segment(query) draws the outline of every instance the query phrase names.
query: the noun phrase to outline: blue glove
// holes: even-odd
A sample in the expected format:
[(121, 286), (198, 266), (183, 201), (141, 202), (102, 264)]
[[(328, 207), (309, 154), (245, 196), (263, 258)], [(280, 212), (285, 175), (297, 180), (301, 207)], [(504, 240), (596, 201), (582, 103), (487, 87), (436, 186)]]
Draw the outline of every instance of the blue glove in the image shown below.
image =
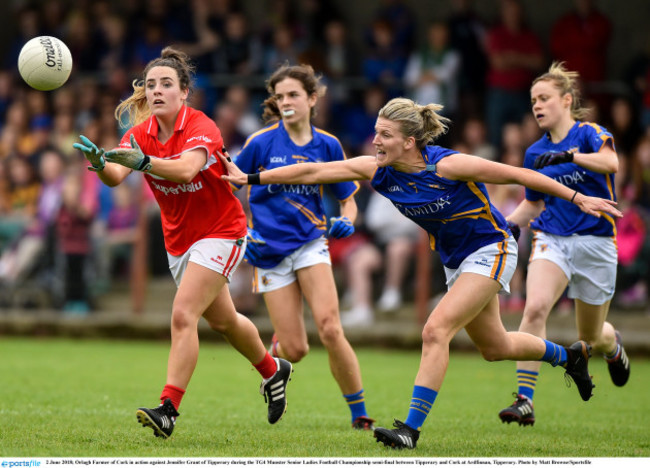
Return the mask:
[(521, 233), (520, 227), (516, 224), (510, 221), (507, 221), (507, 225), (516, 241), (518, 241)]
[(99, 172), (103, 170), (105, 166), (105, 160), (103, 156), (104, 152), (104, 148), (100, 149), (91, 141), (86, 137), (80, 134), (80, 138), (83, 144), (79, 143), (73, 143), (73, 148), (80, 150), (91, 164), (88, 168), (88, 170)]
[(151, 170), (152, 165), (149, 156), (144, 155), (135, 139), (134, 134), (130, 134), (131, 149), (125, 148), (119, 148), (109, 151), (104, 154), (106, 161), (113, 162), (137, 171), (147, 172)]
[(331, 237), (338, 238), (343, 238), (347, 237), (351, 235), (356, 231), (350, 219), (344, 216), (340, 217), (334, 217), (330, 218), (331, 228), (330, 226), (329, 234)]
[(254, 265), (259, 263), (262, 257), (259, 247), (266, 244), (266, 242), (259, 233), (254, 230), (249, 228), (247, 234), (247, 245), (244, 257), (248, 262)]
[(537, 157), (534, 162), (534, 169), (540, 169), (547, 166), (560, 164), (570, 162), (572, 162), (574, 157), (574, 153), (570, 151), (566, 151), (558, 152), (554, 151), (550, 151), (542, 154)]

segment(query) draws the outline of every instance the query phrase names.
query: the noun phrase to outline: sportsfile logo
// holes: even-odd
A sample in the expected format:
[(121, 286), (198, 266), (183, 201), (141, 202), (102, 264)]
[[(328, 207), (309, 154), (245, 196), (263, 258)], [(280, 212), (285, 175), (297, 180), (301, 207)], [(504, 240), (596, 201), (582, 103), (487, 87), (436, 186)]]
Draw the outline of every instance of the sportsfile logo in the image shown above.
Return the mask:
[(36, 467), (41, 466), (41, 461), (37, 460), (5, 460), (0, 464), (2, 468), (25, 467)]

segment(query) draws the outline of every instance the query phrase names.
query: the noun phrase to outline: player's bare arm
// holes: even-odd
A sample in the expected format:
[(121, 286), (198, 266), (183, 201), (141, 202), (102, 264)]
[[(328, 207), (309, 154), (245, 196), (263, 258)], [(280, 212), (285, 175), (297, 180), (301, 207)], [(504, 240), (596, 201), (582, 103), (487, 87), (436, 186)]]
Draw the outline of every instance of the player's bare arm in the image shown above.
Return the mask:
[(524, 226), (528, 225), (530, 221), (538, 217), (546, 206), (543, 200), (532, 201), (524, 199), (520, 203), (506, 219), (508, 221), (520, 226)]
[(601, 212), (609, 214), (615, 217), (622, 217), (622, 213), (615, 208), (616, 202), (596, 197), (588, 197), (536, 171), (494, 162), (475, 156), (463, 154), (457, 154), (440, 161), (437, 166), (437, 171), (445, 177), (455, 180), (473, 181), (497, 184), (519, 184), (540, 192), (546, 193), (576, 204), (583, 212), (597, 217), (601, 217)]
[(618, 157), (616, 152), (610, 145), (606, 144), (596, 153), (575, 153), (573, 157), (573, 162), (578, 165), (585, 168), (598, 173), (605, 174), (616, 173), (618, 170)]

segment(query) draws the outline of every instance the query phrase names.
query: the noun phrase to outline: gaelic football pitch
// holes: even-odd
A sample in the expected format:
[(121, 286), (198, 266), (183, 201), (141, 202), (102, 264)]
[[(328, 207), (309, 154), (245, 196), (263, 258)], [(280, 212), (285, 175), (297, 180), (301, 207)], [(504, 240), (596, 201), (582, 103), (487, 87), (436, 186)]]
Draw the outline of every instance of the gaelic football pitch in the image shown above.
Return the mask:
[[(535, 401), (536, 425), (532, 427), (502, 424), (496, 414), (511, 403), (515, 384), (513, 362), (487, 363), (476, 353), (453, 352), (447, 377), (414, 451), (392, 451), (376, 443), (371, 433), (350, 430), (349, 412), (328, 369), (327, 356), (321, 348), (314, 347), (306, 359), (294, 366), (293, 379), (288, 388), (289, 407), (283, 419), (273, 427), (267, 423), (264, 399), (259, 393), (260, 378), (250, 365), (227, 345), (203, 342), (196, 372), (185, 397), (174, 434), (167, 440), (154, 438), (151, 431), (136, 424), (135, 410), (140, 406), (155, 406), (164, 381), (169, 344), (165, 342), (0, 337), (0, 457), (437, 457), (649, 457), (648, 418), (650, 414), (650, 359), (631, 356), (632, 374), (628, 385), (618, 389), (610, 382), (605, 363), (599, 356), (592, 359), (590, 367), (596, 386), (592, 400), (583, 403), (575, 387), (567, 388), (562, 370), (543, 366)], [(358, 348), (357, 353), (361, 364), (368, 410), (379, 426), (390, 427), (394, 418), (405, 419), (419, 358), (419, 351)]]

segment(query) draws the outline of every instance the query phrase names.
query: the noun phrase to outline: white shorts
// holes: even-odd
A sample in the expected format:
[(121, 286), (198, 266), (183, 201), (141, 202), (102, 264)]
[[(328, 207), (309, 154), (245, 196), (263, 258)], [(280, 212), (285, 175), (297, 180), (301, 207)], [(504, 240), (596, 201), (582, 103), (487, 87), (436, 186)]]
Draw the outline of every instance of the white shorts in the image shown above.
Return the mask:
[(518, 248), (517, 243), (511, 235), (509, 238), (504, 241), (488, 245), (480, 248), (465, 258), (457, 269), (444, 268), (446, 276), (448, 289), (451, 288), (454, 283), (462, 273), (474, 273), (489, 277), (497, 281), (502, 287), (502, 292), (506, 293), (510, 293), (510, 289), (509, 284), (517, 265)]
[(578, 299), (588, 304), (595, 305), (602, 305), (613, 297), (615, 289), (618, 257), (616, 244), (614, 239), (609, 237), (583, 235), (561, 236), (535, 231), (529, 262), (541, 259), (549, 260), (561, 268), (569, 281), (568, 290), (568, 297), (572, 299)]
[(210, 238), (202, 239), (194, 243), (185, 253), (180, 256), (174, 256), (168, 253), (168, 258), (169, 268), (177, 285), (179, 285), (186, 269), (188, 261), (205, 267), (218, 273), (224, 276), (229, 283), (234, 272), (242, 260), (246, 245), (246, 237), (238, 239), (230, 239)]
[(253, 276), (253, 292), (268, 292), (282, 288), (296, 281), (296, 276), (295, 272), (300, 269), (322, 263), (331, 265), (331, 260), (328, 246), (328, 242), (325, 237), (321, 237), (305, 244), (285, 258), (277, 265), (270, 269), (255, 268)]

